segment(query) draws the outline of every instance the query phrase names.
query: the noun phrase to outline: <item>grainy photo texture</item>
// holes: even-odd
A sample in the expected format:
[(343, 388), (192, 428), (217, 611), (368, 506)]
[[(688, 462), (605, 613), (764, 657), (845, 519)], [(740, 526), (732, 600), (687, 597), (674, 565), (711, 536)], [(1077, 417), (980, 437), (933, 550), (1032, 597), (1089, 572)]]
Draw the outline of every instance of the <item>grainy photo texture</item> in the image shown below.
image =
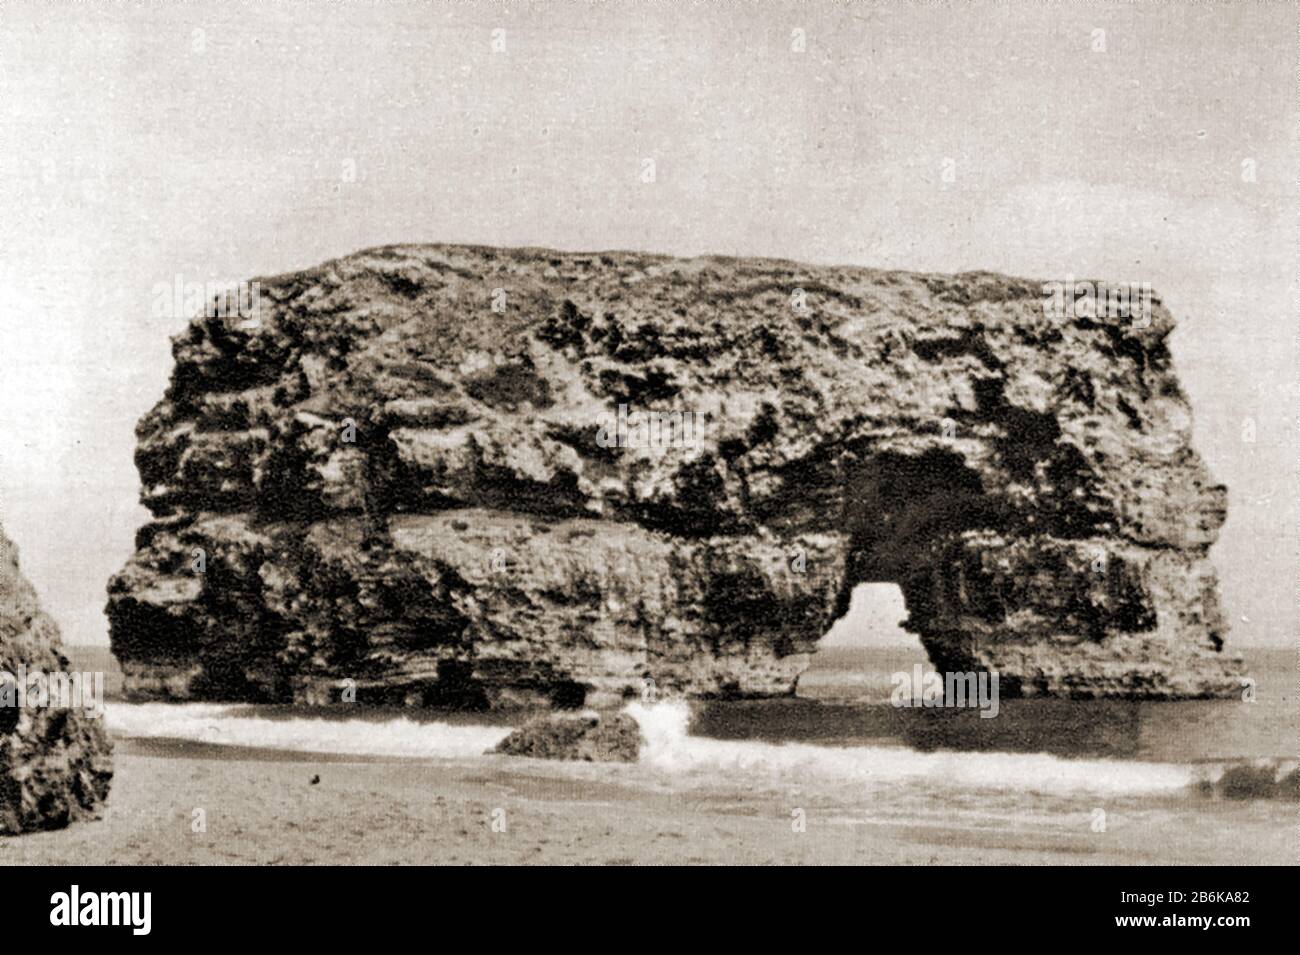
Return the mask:
[[(6, 865), (428, 864), (1273, 866), (1300, 862), (1297, 559), (1297, 108), (1300, 103), (1300, 7), (1287, 3), (570, 2), (88, 3), (3, 0), (0, 19), (0, 851)], [(108, 903), (70, 883), (50, 900), (52, 925), (107, 924)]]

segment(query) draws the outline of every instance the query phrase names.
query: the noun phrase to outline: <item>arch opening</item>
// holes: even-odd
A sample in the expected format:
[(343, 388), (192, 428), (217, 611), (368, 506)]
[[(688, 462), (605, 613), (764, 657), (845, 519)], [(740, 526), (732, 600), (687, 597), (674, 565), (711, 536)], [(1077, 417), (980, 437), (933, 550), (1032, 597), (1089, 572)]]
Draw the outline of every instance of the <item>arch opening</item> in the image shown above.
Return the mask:
[(796, 695), (803, 698), (831, 700), (841, 698), (887, 699), (890, 691), (892, 674), (919, 664), (928, 668), (928, 656), (918, 636), (904, 628), (907, 612), (902, 589), (895, 583), (858, 583), (852, 589), (848, 608), (818, 642), (809, 666), (797, 681)]
[[(836, 621), (819, 643), (814, 662), (828, 650), (820, 665), (846, 661), (839, 641), (861, 641), (859, 653), (877, 658), (860, 660), (863, 665), (909, 668), (917, 663), (942, 669), (964, 661), (962, 636), (945, 632), (950, 606), (967, 601), (971, 591), (982, 591), (978, 581), (959, 572), (953, 551), (967, 531), (1001, 532), (1011, 520), (1005, 500), (986, 493), (979, 476), (956, 452), (933, 448), (916, 455), (888, 451), (871, 455), (847, 473), (842, 518), (849, 537), (844, 579), (836, 603)], [(990, 617), (1000, 616), (1002, 607), (988, 607)]]

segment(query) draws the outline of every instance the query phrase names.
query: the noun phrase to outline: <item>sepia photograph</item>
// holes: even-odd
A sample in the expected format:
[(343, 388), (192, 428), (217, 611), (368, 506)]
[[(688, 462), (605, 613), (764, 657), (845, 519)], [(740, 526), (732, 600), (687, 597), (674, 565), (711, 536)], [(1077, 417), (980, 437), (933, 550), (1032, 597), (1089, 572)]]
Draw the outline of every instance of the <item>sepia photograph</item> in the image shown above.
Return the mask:
[[(1046, 870), (1094, 873), (1095, 897), (1042, 899), (1115, 934), (1162, 926), (1235, 934), (1268, 921), (1247, 881), (1300, 860), (1300, 3), (1231, 0), (715, 0), (0, 0), (0, 855), (13, 881), (43, 886), (19, 922), (155, 936), (186, 911), (160, 894), (190, 885), (236, 892), (217, 867), (244, 866), (252, 894), (268, 868), (384, 866), (998, 868), (1033, 900)], [(970, 878), (954, 868), (927, 891), (957, 891)]]

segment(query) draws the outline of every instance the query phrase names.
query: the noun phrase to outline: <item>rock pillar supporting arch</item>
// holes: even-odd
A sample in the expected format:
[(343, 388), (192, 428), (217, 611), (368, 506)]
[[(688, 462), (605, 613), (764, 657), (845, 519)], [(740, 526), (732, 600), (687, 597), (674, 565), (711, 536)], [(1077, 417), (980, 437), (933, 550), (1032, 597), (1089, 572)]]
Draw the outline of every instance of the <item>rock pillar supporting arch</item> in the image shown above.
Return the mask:
[(1144, 546), (1098, 531), (1103, 522), (1083, 514), (1070, 521), (1047, 521), (1037, 508), (1023, 509), (982, 489), (979, 473), (954, 452), (933, 449), (919, 454), (878, 453), (847, 470), (843, 525), (848, 529), (846, 573), (838, 607), (844, 610), (853, 587), (866, 582), (895, 582), (902, 589), (909, 616), (903, 626), (917, 634), (936, 668), (945, 671), (997, 670), (1007, 695), (1172, 697), (1229, 695), (1242, 689), (1241, 679), (1220, 653), (1225, 623), (1218, 607), (1214, 571), (1203, 551)]

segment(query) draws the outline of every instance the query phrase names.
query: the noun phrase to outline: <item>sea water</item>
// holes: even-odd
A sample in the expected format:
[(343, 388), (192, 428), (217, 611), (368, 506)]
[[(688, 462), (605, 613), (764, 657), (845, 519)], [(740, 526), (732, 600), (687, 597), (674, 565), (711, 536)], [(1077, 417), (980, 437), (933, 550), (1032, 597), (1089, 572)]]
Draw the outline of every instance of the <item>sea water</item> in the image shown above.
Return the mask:
[[(907, 651), (828, 649), (818, 656), (793, 699), (763, 701), (630, 703), (627, 710), (640, 723), (646, 742), (642, 764), (667, 776), (762, 777), (775, 786), (810, 781), (854, 786), (859, 792), (879, 794), (897, 784), (913, 793), (926, 789), (1062, 794), (1168, 794), (1198, 791), (1234, 764), (1273, 762), (1281, 775), (1300, 752), (1300, 709), (1293, 655), (1286, 651), (1260, 651), (1247, 656), (1256, 685), (1251, 699), (1162, 702), (1037, 699), (1001, 700), (997, 718), (981, 719), (977, 709), (899, 708), (890, 703), (890, 674), (909, 670), (915, 662)], [(121, 739), (166, 739), (289, 752), (396, 758), (465, 759), (485, 754), (512, 729), (509, 715), (435, 714), (412, 711), (364, 711), (205, 703), (113, 703), (105, 716), (110, 733)]]

